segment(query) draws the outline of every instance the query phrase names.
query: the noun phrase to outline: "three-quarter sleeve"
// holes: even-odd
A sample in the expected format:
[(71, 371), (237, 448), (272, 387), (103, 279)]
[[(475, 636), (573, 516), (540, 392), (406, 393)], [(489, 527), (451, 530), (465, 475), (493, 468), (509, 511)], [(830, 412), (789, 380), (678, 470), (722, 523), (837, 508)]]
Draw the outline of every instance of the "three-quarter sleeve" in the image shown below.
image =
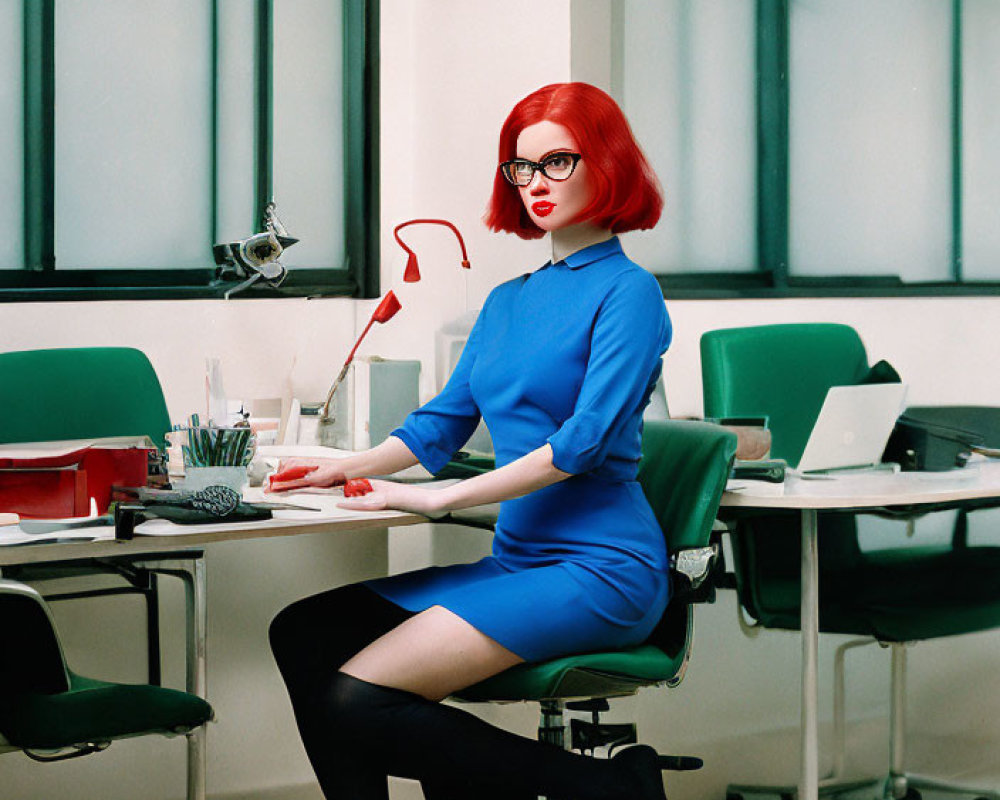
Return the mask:
[(454, 369), (445, 386), (437, 396), (408, 415), (401, 426), (389, 434), (402, 440), (424, 467), (432, 473), (438, 472), (469, 439), (479, 423), (481, 412), (472, 395), (470, 388), (470, 376), (478, 353), (488, 307), (492, 298), (491, 293), (480, 312)]
[(587, 472), (602, 464), (619, 440), (647, 403), (661, 369), (661, 357), (669, 345), (672, 331), (659, 285), (650, 273), (640, 270), (634, 270), (620, 276), (601, 303), (591, 333), (591, 348), (583, 381), (573, 413), (548, 440), (553, 452), (553, 464), (559, 469), (572, 474)]

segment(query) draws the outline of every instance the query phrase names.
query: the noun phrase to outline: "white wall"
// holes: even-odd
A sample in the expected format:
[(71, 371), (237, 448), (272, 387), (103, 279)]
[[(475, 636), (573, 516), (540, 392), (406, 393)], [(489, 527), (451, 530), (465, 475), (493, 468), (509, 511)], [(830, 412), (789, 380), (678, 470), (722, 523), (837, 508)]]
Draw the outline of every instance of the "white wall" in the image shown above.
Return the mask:
[[(405, 308), (388, 326), (375, 328), (361, 353), (423, 360), (421, 395), (429, 399), (434, 387), (434, 331), (480, 303), (493, 285), (544, 263), (545, 244), (489, 234), (480, 221), (492, 178), (499, 125), (515, 100), (544, 83), (569, 79), (582, 55), (570, 51), (570, 31), (584, 25), (568, 0), (488, 2), (484, 0), (382, 0), (382, 204), (383, 292), (393, 287)], [(148, 352), (164, 384), (174, 419), (204, 407), (204, 357), (219, 356), (230, 395), (320, 397), (373, 307), (373, 301), (311, 300), (68, 303), (0, 305), (0, 349), (107, 344), (138, 346)], [(211, 733), (210, 791), (250, 798), (252, 788), (309, 781), (309, 771), (291, 730), (290, 713), (262, 638), (270, 614), (289, 598), (383, 569), (385, 556), (376, 539), (337, 544), (315, 536), (252, 545), (220, 546), (210, 550), (211, 667), (210, 696), (224, 711)], [(727, 779), (791, 778), (796, 770), (798, 639), (773, 632), (749, 642), (737, 632), (732, 596), (728, 596), (699, 611), (693, 664), (686, 681), (677, 691), (649, 690), (620, 706), (638, 716), (642, 738), (667, 751), (702, 754), (710, 764), (699, 774), (670, 777), (670, 797), (721, 796)], [(700, 413), (699, 335), (710, 328), (783, 321), (832, 320), (855, 325), (873, 357), (889, 359), (911, 385), (913, 402), (995, 402), (1000, 390), (994, 343), (1000, 333), (1000, 299), (992, 298), (881, 299), (667, 301), (677, 336), (664, 364), (670, 407), (675, 415)], [(1000, 742), (1000, 681), (992, 667), (1000, 653), (1000, 637), (987, 634), (919, 646), (912, 659), (911, 726), (916, 737), (914, 755), (923, 771), (965, 768), (984, 763)], [(181, 796), (166, 765), (138, 794), (134, 780), (160, 762), (160, 746), (130, 741), (77, 764), (43, 767), (9, 755), (0, 762), (0, 794), (9, 799), (85, 796), (116, 798)], [(873, 650), (856, 656), (851, 678), (852, 747), (872, 770), (882, 766), (887, 655)], [(403, 567), (474, 556), (486, 546), (480, 537), (448, 529), (431, 538), (426, 528), (398, 531), (391, 563)], [(394, 224), (415, 217), (444, 216), (457, 224), (466, 236), (473, 270), (463, 273), (451, 234), (439, 228), (408, 229), (406, 239), (419, 253), (424, 280), (415, 285), (400, 281), (405, 261), (390, 234)], [(89, 646), (93, 615), (60, 611), (71, 640), (71, 655), (97, 670), (116, 667), (117, 658)], [(531, 712), (517, 707), (488, 713), (525, 733), (535, 724)], [(135, 631), (110, 610), (97, 616), (106, 632)], [(181, 744), (174, 742), (170, 765), (180, 767)], [(520, 39), (510, 20), (531, 21)], [(574, 9), (601, 17), (590, 2)], [(609, 73), (591, 64), (590, 80)]]

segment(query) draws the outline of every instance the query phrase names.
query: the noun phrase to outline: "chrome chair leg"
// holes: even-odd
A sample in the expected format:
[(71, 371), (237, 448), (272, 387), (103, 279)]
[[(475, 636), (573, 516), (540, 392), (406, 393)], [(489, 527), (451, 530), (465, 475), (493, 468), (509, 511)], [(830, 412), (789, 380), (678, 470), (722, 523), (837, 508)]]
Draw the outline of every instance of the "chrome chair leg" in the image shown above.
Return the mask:
[(833, 707), (834, 741), (833, 763), (830, 773), (820, 781), (821, 793), (832, 793), (836, 791), (847, 791), (867, 785), (877, 784), (879, 779), (875, 776), (847, 781), (843, 778), (846, 767), (846, 655), (849, 650), (876, 643), (874, 639), (862, 638), (849, 641), (837, 647), (834, 659), (834, 688)]
[[(849, 650), (876, 643), (875, 639), (863, 638), (848, 641), (837, 648), (834, 659), (834, 686), (833, 701), (834, 747), (832, 770), (818, 782), (818, 794), (822, 797), (828, 797), (877, 785), (882, 778), (877, 776), (844, 778), (846, 767), (846, 655)], [(742, 800), (745, 794), (764, 794), (777, 795), (784, 800), (790, 800), (798, 796), (798, 787), (793, 785), (730, 784), (727, 788), (727, 800)]]
[(982, 787), (909, 773), (905, 769), (905, 713), (907, 645), (903, 643), (892, 643), (891, 648), (892, 655), (890, 713), (890, 757), (889, 774), (885, 782), (883, 793), (884, 800), (919, 800), (921, 789), (944, 793), (965, 795), (981, 799), (1000, 800), (1000, 789)]
[(884, 785), (883, 796), (887, 800), (902, 800), (907, 794), (907, 780), (904, 772), (905, 752), (905, 696), (906, 674), (906, 644), (891, 643), (890, 728), (889, 753), (890, 757), (889, 772)]
[[(207, 695), (207, 608), (205, 563), (203, 558), (188, 562), (190, 579), (185, 581), (186, 604), (188, 611), (188, 626), (187, 691), (204, 699)], [(207, 751), (206, 726), (202, 725), (188, 736), (188, 800), (206, 800), (206, 779), (205, 772)]]
[[(186, 691), (207, 700), (207, 595), (206, 572), (204, 557), (178, 559), (158, 558), (149, 564), (149, 568), (160, 574), (170, 575), (179, 578), (184, 585), (186, 614)], [(186, 733), (187, 757), (187, 800), (206, 800), (206, 778), (205, 773), (207, 753), (206, 725)]]

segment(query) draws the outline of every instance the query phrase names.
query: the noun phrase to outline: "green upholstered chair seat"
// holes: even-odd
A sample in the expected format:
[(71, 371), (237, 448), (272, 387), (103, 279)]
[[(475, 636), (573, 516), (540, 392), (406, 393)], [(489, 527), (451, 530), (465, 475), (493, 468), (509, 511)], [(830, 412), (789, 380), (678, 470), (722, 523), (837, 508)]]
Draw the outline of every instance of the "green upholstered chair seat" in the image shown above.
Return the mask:
[(56, 749), (93, 741), (105, 741), (150, 733), (181, 734), (203, 724), (212, 717), (212, 709), (206, 701), (188, 693), (159, 687), (105, 682), (70, 673), (70, 690), (53, 694), (35, 693), (20, 693), (6, 696), (0, 703), (0, 732), (10, 744), (29, 749)]
[[(562, 700), (611, 697), (633, 694), (642, 686), (678, 681), (683, 672), (690, 638), (691, 611), (685, 604), (672, 602), (646, 644), (614, 651), (585, 653), (556, 658), (545, 662), (521, 664), (455, 694), (456, 699), (473, 702), (500, 702)], [(707, 545), (735, 452), (736, 437), (718, 426), (688, 421), (650, 421), (645, 424), (642, 443), (643, 452), (638, 479), (666, 538), (669, 552)]]
[[(872, 636), (882, 641), (914, 641), (986, 630), (1000, 626), (1000, 547), (975, 547), (956, 549), (937, 547), (904, 548), (861, 552), (858, 560), (845, 569), (823, 568), (820, 581), (820, 631)], [(766, 627), (795, 630), (799, 627), (800, 583), (796, 574), (768, 576), (760, 585), (746, 588), (745, 597), (752, 599), (744, 605), (755, 619)]]
[(827, 576), (831, 582), (840, 584), (840, 593), (862, 609), (869, 620), (871, 630), (865, 631), (883, 641), (914, 641), (1000, 628), (1000, 547), (969, 547), (944, 550), (937, 548), (911, 548), (864, 553), (862, 566), (843, 576)]
[(676, 676), (683, 666), (684, 652), (672, 657), (655, 645), (646, 644), (611, 652), (597, 652), (554, 659), (546, 662), (521, 664), (456, 694), (457, 699), (475, 702), (536, 701), (545, 699), (626, 695), (633, 693), (640, 687), (669, 681)]

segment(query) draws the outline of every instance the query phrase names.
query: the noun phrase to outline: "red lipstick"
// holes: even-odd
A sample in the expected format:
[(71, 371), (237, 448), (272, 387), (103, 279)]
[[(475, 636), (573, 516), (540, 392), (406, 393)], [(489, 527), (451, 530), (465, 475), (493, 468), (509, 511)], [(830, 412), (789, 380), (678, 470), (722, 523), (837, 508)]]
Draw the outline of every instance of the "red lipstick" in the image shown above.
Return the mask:
[(534, 213), (540, 217), (544, 217), (551, 213), (555, 207), (554, 203), (547, 201), (538, 201), (533, 203), (531, 207)]

